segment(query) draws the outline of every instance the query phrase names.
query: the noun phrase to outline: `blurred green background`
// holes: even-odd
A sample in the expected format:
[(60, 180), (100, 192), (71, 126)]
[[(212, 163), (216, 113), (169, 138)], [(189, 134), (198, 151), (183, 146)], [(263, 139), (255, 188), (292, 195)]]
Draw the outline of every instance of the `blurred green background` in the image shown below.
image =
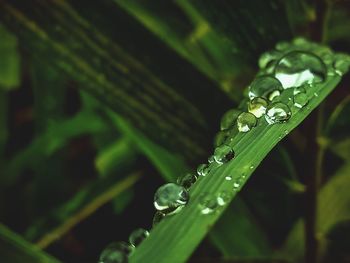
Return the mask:
[[(110, 241), (127, 240), (130, 232), (137, 227), (151, 228), (154, 211), (153, 194), (162, 182), (175, 180), (186, 172), (192, 171), (211, 154), (214, 135), (219, 128), (220, 116), (229, 108), (237, 106), (243, 97), (243, 91), (256, 74), (259, 55), (275, 46), (278, 41), (290, 41), (295, 35), (326, 43), (336, 51), (350, 53), (350, 5), (349, 1), (256, 0), (242, 1), (179, 0), (169, 1), (139, 0), (65, 1), (61, 0), (39, 1), (0, 0), (0, 262), (55, 262), (55, 258), (64, 262), (96, 262), (101, 251)], [(310, 117), (271, 152), (236, 199), (192, 256), (190, 262), (297, 262), (302, 258), (304, 237), (301, 219), (307, 211), (305, 204), (305, 186), (312, 169), (312, 157), (317, 154), (316, 141), (325, 150), (321, 167), (323, 176), (320, 194), (317, 232), (320, 245), (321, 262), (350, 262), (350, 190), (350, 116), (349, 76), (347, 74), (319, 111), (322, 120), (321, 133), (317, 138), (313, 132), (316, 115)]]

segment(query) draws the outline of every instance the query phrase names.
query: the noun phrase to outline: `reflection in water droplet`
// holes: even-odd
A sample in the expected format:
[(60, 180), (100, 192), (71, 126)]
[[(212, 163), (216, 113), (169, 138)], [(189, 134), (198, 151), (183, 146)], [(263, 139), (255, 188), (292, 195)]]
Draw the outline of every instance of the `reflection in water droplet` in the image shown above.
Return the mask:
[(197, 168), (197, 174), (200, 176), (205, 176), (210, 172), (210, 168), (208, 164), (200, 164)]
[(199, 198), (199, 202), (198, 206), (201, 213), (205, 215), (214, 213), (218, 206), (217, 200), (216, 199), (213, 195), (204, 193)]
[(213, 155), (212, 154), (209, 158), (208, 156), (208, 163), (210, 164), (214, 162), (215, 160)]
[(177, 183), (182, 186), (186, 189), (188, 190), (197, 180), (197, 176), (194, 174), (189, 173), (185, 174), (183, 177), (179, 177), (177, 180)]
[(240, 132), (249, 132), (252, 128), (256, 126), (257, 122), (257, 120), (255, 116), (252, 113), (244, 112), (240, 114), (237, 119), (237, 127)]
[(240, 111), (235, 109), (232, 109), (228, 111), (222, 116), (220, 124), (220, 129), (222, 130), (226, 130), (230, 128), (234, 125), (237, 118), (240, 113)]
[(214, 152), (214, 159), (218, 164), (222, 164), (227, 162), (234, 158), (234, 152), (232, 148), (230, 146), (226, 145), (222, 145), (222, 146), (217, 147)]
[(314, 95), (316, 97), (318, 97), (318, 93), (315, 92)]
[(325, 80), (327, 71), (326, 67), (320, 58), (313, 54), (309, 52), (299, 51), (292, 51), (287, 54), (280, 60), (276, 66), (275, 71), (275, 76), (282, 84), (283, 88), (287, 89), (288, 88), (301, 86), (305, 83), (313, 84), (322, 82)]
[(146, 230), (142, 228), (138, 228), (131, 233), (129, 237), (129, 243), (133, 246), (135, 247), (139, 245), (143, 240), (149, 236), (149, 232)]
[(232, 176), (229, 175), (225, 177), (225, 180), (230, 181), (232, 180)]
[(271, 92), (270, 92), (267, 97), (269, 101), (272, 101), (279, 96), (280, 96), (281, 92), (280, 90), (275, 90)]
[(155, 194), (154, 199), (154, 205), (157, 210), (162, 212), (162, 213), (170, 215), (170, 214), (174, 214), (180, 211), (187, 203), (189, 199), (189, 195), (186, 189), (183, 187), (174, 183), (168, 183), (158, 188), (158, 189)]
[(268, 101), (263, 98), (259, 97), (256, 97), (249, 101), (248, 106), (248, 111), (253, 114), (256, 116), (254, 117), (260, 118), (265, 112), (268, 105)]
[(227, 204), (229, 201), (231, 196), (230, 195), (227, 191), (224, 191), (220, 192), (217, 196), (217, 202), (219, 206), (223, 206)]
[(132, 247), (128, 244), (124, 242), (114, 242), (110, 244), (102, 251), (102, 252), (99, 259), (99, 263), (127, 263), (128, 261), (128, 254), (132, 251)]
[(252, 99), (256, 97), (260, 97), (267, 98), (268, 94), (275, 90), (283, 90), (282, 84), (281, 84), (279, 80), (271, 76), (266, 75), (268, 76), (261, 76), (256, 78), (251, 84), (249, 88), (249, 92), (248, 95), (250, 99)]
[(266, 68), (270, 64), (276, 61), (281, 57), (282, 53), (278, 51), (274, 50), (263, 53), (261, 56), (260, 56), (258, 64), (259, 64), (259, 68), (262, 69)]
[(306, 93), (306, 91), (305, 87), (309, 87), (309, 85), (305, 85), (298, 87), (294, 88), (293, 93), (293, 95), (296, 95), (300, 93)]
[(254, 167), (256, 166), (252, 165), (251, 164), (250, 169), (254, 169)]
[(285, 104), (281, 102), (277, 102), (270, 104), (267, 109), (265, 116), (265, 118), (268, 123), (268, 124), (281, 123), (286, 122), (291, 116), (291, 111), (289, 107)]

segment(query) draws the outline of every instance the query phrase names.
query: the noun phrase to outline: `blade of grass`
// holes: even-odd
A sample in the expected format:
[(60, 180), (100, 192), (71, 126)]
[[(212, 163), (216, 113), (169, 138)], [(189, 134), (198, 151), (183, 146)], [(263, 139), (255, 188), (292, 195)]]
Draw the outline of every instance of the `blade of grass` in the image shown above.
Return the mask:
[(0, 223), (0, 254), (1, 262), (21, 263), (25, 262), (26, 263), (59, 263), (60, 261), (56, 259), (42, 251), (36, 246), (26, 241), (20, 236), (16, 234), (6, 227)]
[[(325, 82), (319, 85), (315, 85), (309, 92), (310, 101), (307, 107), (299, 110), (292, 106), (292, 101), (287, 102), (292, 109), (293, 115), (287, 123), (268, 126), (264, 120), (260, 119), (256, 128), (246, 134), (238, 134), (230, 143), (236, 153), (236, 157), (228, 163), (219, 167), (215, 164), (212, 170), (206, 177), (200, 178), (191, 191), (191, 200), (183, 210), (178, 215), (167, 218), (154, 228), (150, 235), (130, 257), (130, 262), (145, 262), (150, 261), (154, 263), (163, 262), (183, 262), (188, 258), (199, 243), (210, 229), (221, 214), (223, 210), (211, 215), (206, 216), (202, 216), (199, 211), (198, 207), (200, 200), (200, 195), (204, 193), (216, 195), (222, 191), (227, 191), (232, 194), (231, 201), (237, 193), (233, 191), (233, 183), (244, 174), (248, 179), (254, 169), (277, 143), (293, 129), (301, 123), (327, 96), (336, 86), (340, 80), (340, 76), (328, 77)], [(281, 95), (281, 99), (288, 101), (287, 98), (291, 96), (293, 90), (287, 90)], [(225, 176), (233, 176), (233, 180), (230, 182), (225, 181)], [(319, 96), (313, 96), (315, 92)]]

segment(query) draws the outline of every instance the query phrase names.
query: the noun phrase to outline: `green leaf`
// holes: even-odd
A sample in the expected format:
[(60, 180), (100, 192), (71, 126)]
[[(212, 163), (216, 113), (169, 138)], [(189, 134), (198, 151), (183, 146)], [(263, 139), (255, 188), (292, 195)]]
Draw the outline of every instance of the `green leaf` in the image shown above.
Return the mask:
[(0, 224), (0, 252), (1, 262), (8, 263), (39, 263), (37, 262), (44, 263), (59, 263), (59, 261), (51, 256), (42, 251), (37, 247), (31, 244), (26, 241), (20, 236), (14, 233), (4, 225)]
[[(171, 258), (172, 262), (183, 262), (188, 258), (222, 213), (223, 209), (214, 214), (205, 216), (200, 214), (198, 207), (200, 200), (200, 195), (204, 193), (213, 195), (215, 196), (223, 191), (231, 193), (230, 199), (232, 200), (236, 194), (233, 190), (233, 185), (236, 180), (241, 178), (242, 174), (249, 178), (255, 168), (279, 141), (304, 120), (326, 97), (336, 86), (340, 80), (339, 76), (330, 77), (323, 83), (315, 86), (308, 90), (308, 95), (310, 99), (308, 106), (301, 109), (292, 106), (292, 102), (287, 100), (291, 96), (293, 91), (289, 88), (282, 93), (281, 98), (282, 101), (287, 101), (292, 110), (293, 115), (289, 121), (283, 124), (269, 125), (261, 118), (258, 124), (253, 130), (246, 134), (239, 134), (235, 136), (230, 144), (236, 152), (236, 156), (233, 160), (226, 164), (221, 166), (214, 164), (209, 175), (201, 178), (194, 186), (190, 193), (191, 199), (185, 208), (178, 215), (167, 218), (158, 224), (152, 231), (150, 235), (130, 257), (130, 262), (151, 261), (154, 263), (165, 262)], [(225, 176), (233, 176), (232, 183), (225, 181)], [(317, 96), (312, 95), (316, 92)]]
[[(336, 172), (331, 178), (322, 188), (318, 196), (318, 202), (317, 225), (316, 232), (321, 244), (326, 244), (326, 236), (331, 229), (338, 223), (350, 219), (350, 193), (348, 185), (350, 178), (350, 163), (347, 163)], [(291, 231), (287, 239), (284, 247), (282, 253), (290, 258), (298, 261), (303, 257), (304, 251), (304, 226), (302, 220), (299, 220)]]
[(20, 80), (20, 59), (17, 48), (17, 40), (15, 36), (8, 32), (2, 24), (0, 24), (0, 40), (1, 38), (0, 45), (0, 89), (3, 88), (7, 90), (15, 88), (19, 86)]

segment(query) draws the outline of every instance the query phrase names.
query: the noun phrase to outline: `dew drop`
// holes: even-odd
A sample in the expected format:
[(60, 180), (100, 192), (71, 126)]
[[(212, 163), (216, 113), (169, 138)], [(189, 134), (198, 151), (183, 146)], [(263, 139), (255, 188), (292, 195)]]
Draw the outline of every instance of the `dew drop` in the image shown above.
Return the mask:
[(208, 156), (208, 163), (210, 164), (214, 162), (215, 160), (213, 155), (212, 154), (209, 158)]
[(341, 76), (346, 73), (349, 69), (350, 65), (350, 57), (346, 55), (342, 54), (338, 54), (335, 56), (335, 60), (333, 64), (334, 69), (336, 74), (337, 74), (340, 76)]
[(264, 114), (265, 114), (266, 109), (268, 105), (268, 103), (266, 99), (260, 97), (256, 97), (249, 101), (248, 107), (248, 111), (253, 114), (254, 114), (255, 117), (259, 118)]
[(267, 97), (269, 101), (272, 101), (279, 96), (280, 96), (281, 92), (280, 90), (274, 90), (270, 92)]
[(251, 170), (255, 168), (255, 167), (256, 166), (252, 165), (249, 167)]
[(306, 91), (305, 87), (309, 87), (309, 85), (305, 85), (298, 87), (294, 88), (293, 93), (293, 95), (296, 95), (300, 93), (306, 93)]
[(225, 180), (230, 181), (232, 180), (232, 176), (229, 175), (225, 177)]
[(230, 128), (234, 125), (237, 118), (240, 113), (240, 111), (236, 109), (232, 109), (228, 111), (222, 116), (220, 124), (220, 129), (222, 130), (226, 130)]
[(285, 104), (281, 102), (274, 102), (276, 103), (271, 103), (268, 107), (265, 116), (265, 118), (268, 123), (269, 124), (282, 123), (287, 121), (291, 116), (291, 111), (289, 107)]
[(132, 250), (131, 246), (125, 242), (114, 242), (110, 244), (109, 244), (102, 252), (99, 259), (99, 263), (127, 263), (128, 261), (128, 254), (130, 254)]
[(221, 164), (225, 163), (229, 161), (234, 158), (235, 153), (231, 147), (227, 145), (224, 145), (217, 147), (214, 152), (214, 159), (216, 163)]
[(314, 95), (316, 97), (318, 97), (318, 93), (315, 92)]
[(154, 205), (157, 210), (162, 212), (163, 213), (168, 215), (177, 213), (178, 212), (186, 205), (189, 199), (189, 195), (186, 189), (183, 187), (174, 183), (168, 183), (158, 188), (158, 189), (155, 194), (154, 199)]
[(283, 86), (279, 80), (272, 76), (264, 75), (266, 76), (261, 76), (256, 78), (251, 84), (249, 88), (249, 92), (248, 95), (251, 100), (255, 97), (260, 97), (267, 98), (268, 94), (275, 90), (283, 90)]
[(270, 64), (275, 62), (281, 57), (282, 53), (278, 51), (274, 50), (270, 51), (269, 51), (262, 54), (259, 59), (259, 68), (262, 69), (263, 69), (269, 66)]
[(189, 173), (188, 173), (181, 177), (180, 176), (177, 180), (177, 183), (182, 186), (186, 189), (188, 190), (197, 180), (197, 175)]
[(217, 147), (221, 145), (227, 141), (228, 140), (229, 140), (231, 134), (230, 130), (222, 130), (224, 131), (219, 131), (216, 135), (214, 139), (214, 146)]
[(257, 120), (255, 116), (251, 113), (247, 112), (243, 112), (238, 116), (237, 121), (237, 127), (240, 132), (249, 132), (252, 128), (256, 126), (257, 122)]
[(283, 88), (287, 89), (288, 88), (301, 86), (305, 83), (313, 84), (316, 83), (320, 83), (325, 80), (327, 71), (326, 67), (320, 58), (313, 54), (309, 52), (301, 51), (293, 51), (288, 53), (280, 60), (276, 66), (275, 71), (275, 76), (282, 84)]
[(199, 198), (199, 202), (198, 207), (200, 211), (201, 214), (206, 215), (214, 213), (218, 206), (217, 200), (213, 195), (209, 194), (202, 194)]
[(138, 228), (131, 233), (129, 237), (129, 242), (132, 246), (136, 247), (137, 246), (145, 239), (149, 236), (149, 232), (146, 230), (142, 228)]
[(205, 176), (210, 172), (210, 168), (208, 164), (200, 164), (197, 168), (197, 174), (200, 176)]
[(230, 195), (227, 191), (224, 191), (220, 192), (217, 196), (217, 203), (219, 206), (223, 206), (227, 204), (229, 201), (231, 196)]

